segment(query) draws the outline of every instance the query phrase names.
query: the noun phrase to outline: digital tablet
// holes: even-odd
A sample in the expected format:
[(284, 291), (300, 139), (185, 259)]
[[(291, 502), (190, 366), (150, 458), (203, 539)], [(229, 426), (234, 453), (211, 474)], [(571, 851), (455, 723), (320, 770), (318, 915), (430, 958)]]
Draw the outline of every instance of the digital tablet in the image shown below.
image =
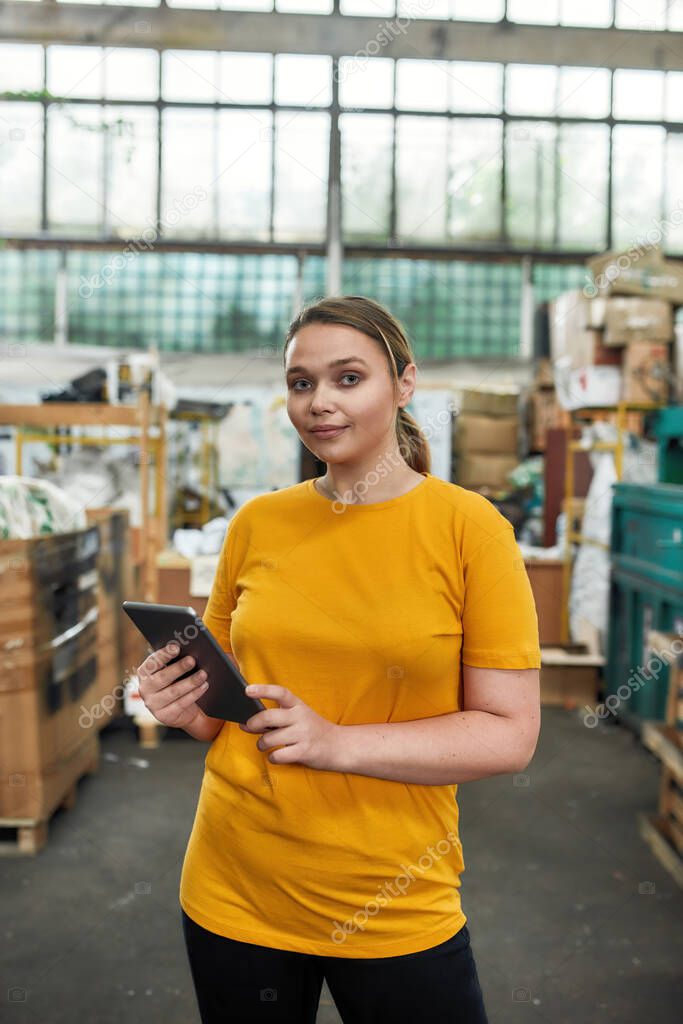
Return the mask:
[(180, 649), (179, 655), (167, 664), (172, 664), (189, 655), (195, 659), (195, 665), (176, 680), (181, 681), (202, 668), (207, 674), (208, 688), (195, 702), (207, 716), (244, 724), (252, 716), (267, 707), (257, 698), (250, 697), (243, 692), (248, 683), (192, 607), (130, 601), (124, 601), (122, 607), (154, 650), (158, 650), (175, 641)]

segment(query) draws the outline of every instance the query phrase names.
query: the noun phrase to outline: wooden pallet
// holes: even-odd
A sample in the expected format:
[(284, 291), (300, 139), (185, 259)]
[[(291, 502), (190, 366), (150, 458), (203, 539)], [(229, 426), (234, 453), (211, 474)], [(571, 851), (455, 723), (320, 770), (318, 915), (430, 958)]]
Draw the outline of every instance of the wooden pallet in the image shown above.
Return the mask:
[(60, 809), (71, 810), (75, 805), (77, 799), (78, 781), (87, 775), (95, 774), (99, 767), (99, 745), (91, 750), (87, 761), (81, 766), (78, 777), (72, 782), (50, 814), (44, 820), (34, 820), (23, 818), (0, 818), (0, 856), (35, 855), (47, 844), (50, 820)]
[(673, 642), (678, 639), (677, 635), (650, 631), (648, 641), (649, 648), (670, 663), (669, 689), (666, 710), (666, 722), (646, 721), (642, 724), (641, 741), (661, 762), (660, 788), (657, 814), (643, 814), (639, 816), (640, 832), (657, 858), (683, 888), (683, 730), (680, 726), (683, 716), (681, 712), (681, 699), (683, 695), (683, 658), (674, 656), (672, 649)]
[(639, 818), (640, 834), (650, 847), (653, 853), (663, 866), (672, 876), (680, 887), (683, 888), (683, 859), (680, 851), (676, 846), (676, 841), (672, 832), (670, 822), (662, 815), (640, 813)]

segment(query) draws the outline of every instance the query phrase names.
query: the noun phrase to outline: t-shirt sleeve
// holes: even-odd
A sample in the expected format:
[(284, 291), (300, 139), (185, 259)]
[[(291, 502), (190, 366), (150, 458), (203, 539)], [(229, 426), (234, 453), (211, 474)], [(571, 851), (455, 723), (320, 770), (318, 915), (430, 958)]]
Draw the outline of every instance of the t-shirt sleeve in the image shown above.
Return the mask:
[(202, 617), (203, 621), (225, 652), (232, 654), (230, 636), (231, 620), (236, 604), (233, 573), (233, 555), (236, 525), (234, 516), (229, 522), (225, 538), (219, 555), (218, 564), (206, 608)]
[(462, 618), (463, 635), (462, 656), (463, 663), (474, 667), (510, 669), (540, 668), (541, 664), (537, 612), (531, 587), (521, 551), (517, 543), (512, 525), (508, 524), (493, 536), (483, 539), (470, 556), (464, 558), (464, 598)]

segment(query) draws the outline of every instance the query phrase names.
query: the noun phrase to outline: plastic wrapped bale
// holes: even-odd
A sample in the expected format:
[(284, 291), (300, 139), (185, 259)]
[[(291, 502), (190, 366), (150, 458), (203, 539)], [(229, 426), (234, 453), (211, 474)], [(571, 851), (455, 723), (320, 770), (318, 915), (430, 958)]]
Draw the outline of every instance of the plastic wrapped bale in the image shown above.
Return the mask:
[(85, 512), (82, 506), (54, 485), (46, 481), (28, 477), (9, 476), (0, 478), (0, 539), (25, 539), (42, 535), (64, 533), (82, 529), (87, 525)]

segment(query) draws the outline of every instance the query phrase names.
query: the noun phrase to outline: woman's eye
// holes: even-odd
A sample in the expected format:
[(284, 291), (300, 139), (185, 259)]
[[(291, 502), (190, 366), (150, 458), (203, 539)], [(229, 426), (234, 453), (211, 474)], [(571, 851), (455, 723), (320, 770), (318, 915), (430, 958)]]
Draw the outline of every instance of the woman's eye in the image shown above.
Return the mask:
[[(340, 379), (343, 380), (349, 377), (356, 378), (352, 383), (356, 384), (355, 383), (360, 380), (360, 375), (355, 373), (350, 372), (343, 375)], [(296, 386), (300, 383), (304, 384), (309, 383), (304, 379), (298, 379), (292, 382), (291, 386), (293, 390), (303, 390)]]

